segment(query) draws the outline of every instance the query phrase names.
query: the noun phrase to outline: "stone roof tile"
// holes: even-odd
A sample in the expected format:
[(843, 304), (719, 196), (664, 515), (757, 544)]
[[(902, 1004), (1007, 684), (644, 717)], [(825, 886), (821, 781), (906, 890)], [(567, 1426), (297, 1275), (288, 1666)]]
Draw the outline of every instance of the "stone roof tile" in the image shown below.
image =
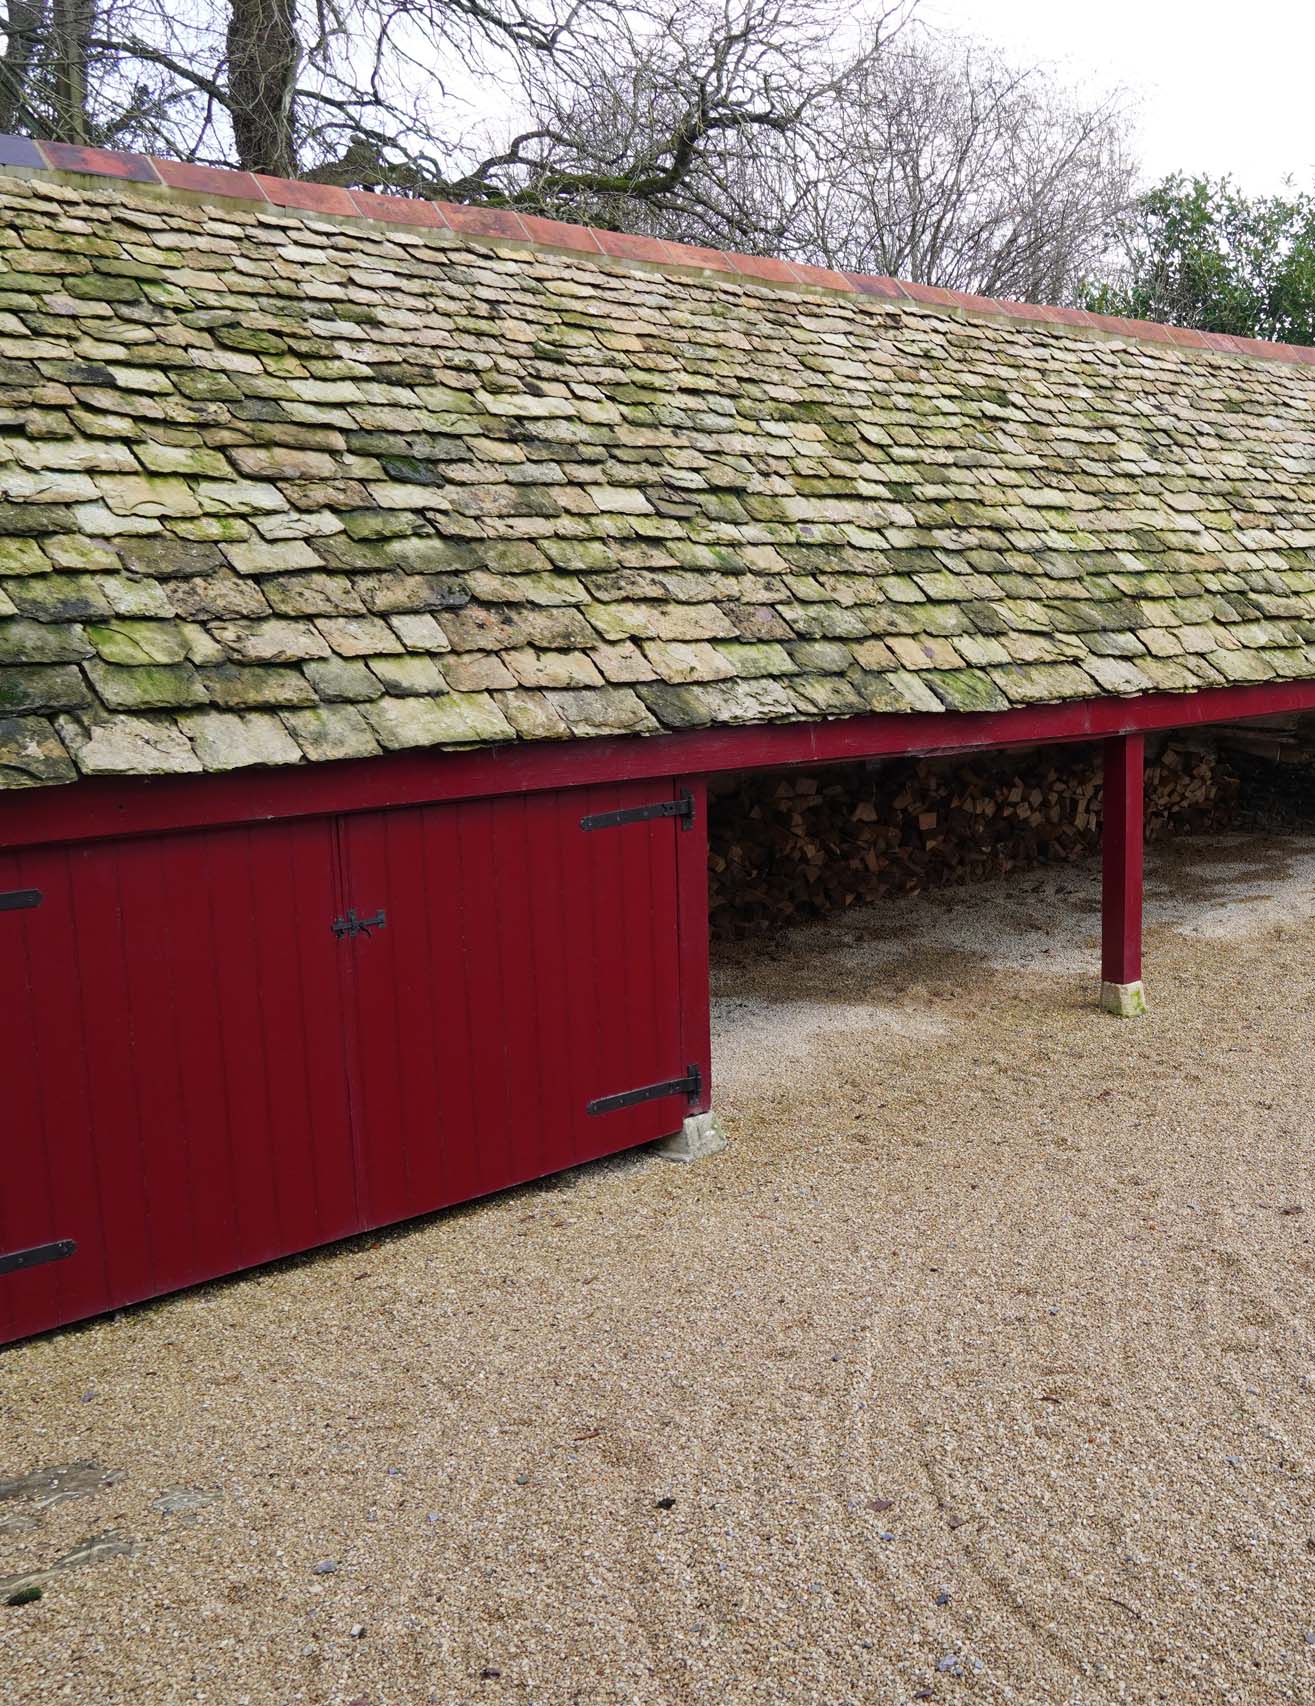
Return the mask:
[(1315, 379), (1309, 353), (1012, 305), (470, 208), (455, 208), (26, 142), (0, 151), (0, 378), (0, 787), (60, 783), (78, 775), (178, 773), (367, 756), (381, 750), (610, 735), (881, 712), (994, 710), (1060, 700), (1315, 676)]

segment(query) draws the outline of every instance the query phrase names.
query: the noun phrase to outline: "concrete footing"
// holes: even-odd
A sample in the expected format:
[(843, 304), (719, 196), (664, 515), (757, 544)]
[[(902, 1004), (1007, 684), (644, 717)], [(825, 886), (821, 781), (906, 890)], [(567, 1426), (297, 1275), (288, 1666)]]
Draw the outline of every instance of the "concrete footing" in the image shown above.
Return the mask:
[(720, 1152), (727, 1147), (726, 1135), (715, 1113), (708, 1112), (687, 1117), (680, 1131), (654, 1145), (653, 1152), (663, 1158), (674, 1161), (687, 1162), (705, 1158)]
[(1141, 1016), (1148, 1010), (1142, 980), (1128, 983), (1102, 982), (1100, 1004), (1102, 1011), (1122, 1017)]

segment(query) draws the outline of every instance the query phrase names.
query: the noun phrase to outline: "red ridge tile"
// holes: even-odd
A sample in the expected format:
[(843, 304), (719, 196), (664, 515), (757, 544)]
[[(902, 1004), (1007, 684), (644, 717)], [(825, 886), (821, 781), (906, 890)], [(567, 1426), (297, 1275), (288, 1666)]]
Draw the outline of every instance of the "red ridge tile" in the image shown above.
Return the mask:
[(210, 194), (261, 201), (267, 198), (253, 174), (150, 156), (149, 160), (162, 182), (172, 188), (193, 193)]
[(603, 252), (611, 257), (669, 264), (674, 260), (673, 247), (661, 239), (642, 234), (595, 229), (594, 235)]
[(730, 257), (721, 250), (698, 245), (670, 243), (669, 248), (673, 262), (684, 266), (729, 274), (733, 274), (735, 270)]
[(302, 180), (292, 180), (255, 173), (253, 177), (271, 204), (320, 213), (353, 215), (356, 211), (349, 192), (340, 186)]
[(161, 181), (147, 156), (129, 152), (106, 150), (79, 145), (42, 141), (39, 147), (51, 169), (117, 178), (122, 180), (155, 184)]
[(468, 235), (528, 240), (520, 215), (513, 209), (450, 203), (441, 201), (434, 204), (451, 230)]
[(961, 309), (976, 309), (979, 314), (988, 314), (996, 307), (993, 297), (975, 297), (970, 290), (953, 290), (949, 293), (955, 300), (955, 305)]
[(956, 306), (955, 293), (941, 287), (931, 286), (901, 280), (904, 293), (912, 299), (942, 306)]
[(1248, 355), (1268, 355), (1272, 357), (1277, 350), (1286, 350), (1286, 343), (1267, 343), (1265, 338), (1233, 338), (1233, 343)]
[(1214, 347), (1208, 334), (1193, 328), (1170, 326), (1168, 330), (1172, 341), (1176, 344), (1184, 347), (1207, 348)]
[(1130, 323), (1136, 330), (1133, 335), (1159, 342), (1172, 343), (1171, 328), (1165, 324), (1133, 319)]
[(1054, 318), (1064, 324), (1090, 327), (1096, 324), (1097, 317), (1088, 311), (1080, 308), (1060, 306), (1055, 306), (1052, 310)]
[(905, 300), (905, 290), (899, 281), (880, 275), (867, 275), (849, 272), (847, 275), (859, 293), (889, 300)]
[(825, 267), (801, 262), (789, 262), (788, 264), (796, 279), (801, 284), (838, 290), (847, 293), (853, 293), (856, 287), (847, 275)]
[(364, 190), (352, 189), (347, 192), (356, 213), (361, 216), (383, 222), (430, 228), (445, 228), (445, 223), (436, 203), (425, 199), (383, 194)]
[(773, 282), (788, 283), (797, 283), (791, 272), (791, 263), (772, 257), (762, 257), (745, 255), (728, 250), (727, 256), (736, 273)]
[(528, 237), (537, 243), (597, 254), (603, 253), (596, 232), (588, 227), (573, 223), (553, 220), (522, 212), (519, 217)]

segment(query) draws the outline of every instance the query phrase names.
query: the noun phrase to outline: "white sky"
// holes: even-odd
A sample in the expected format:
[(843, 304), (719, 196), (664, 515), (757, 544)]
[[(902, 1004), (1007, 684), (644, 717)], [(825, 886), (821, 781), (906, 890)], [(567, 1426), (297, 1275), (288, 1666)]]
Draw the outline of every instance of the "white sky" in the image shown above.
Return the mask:
[(1177, 170), (1232, 176), (1250, 193), (1276, 190), (1289, 173), (1301, 188), (1315, 188), (1315, 5), (1309, 0), (1029, 0), (923, 0), (919, 12), (924, 21), (993, 40), (1018, 60), (1054, 62), (1075, 87), (1125, 88), (1138, 98), (1140, 153), (1148, 183)]

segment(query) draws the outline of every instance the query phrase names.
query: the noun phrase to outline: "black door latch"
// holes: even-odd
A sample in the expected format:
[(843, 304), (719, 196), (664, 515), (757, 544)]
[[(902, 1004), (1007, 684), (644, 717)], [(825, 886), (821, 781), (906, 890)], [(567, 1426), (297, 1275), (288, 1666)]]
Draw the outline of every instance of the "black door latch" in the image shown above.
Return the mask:
[(361, 917), (353, 910), (349, 910), (346, 915), (335, 919), (332, 924), (333, 934), (339, 939), (361, 935), (370, 935), (373, 930), (385, 928), (386, 916), (384, 909), (379, 909), (373, 917)]

